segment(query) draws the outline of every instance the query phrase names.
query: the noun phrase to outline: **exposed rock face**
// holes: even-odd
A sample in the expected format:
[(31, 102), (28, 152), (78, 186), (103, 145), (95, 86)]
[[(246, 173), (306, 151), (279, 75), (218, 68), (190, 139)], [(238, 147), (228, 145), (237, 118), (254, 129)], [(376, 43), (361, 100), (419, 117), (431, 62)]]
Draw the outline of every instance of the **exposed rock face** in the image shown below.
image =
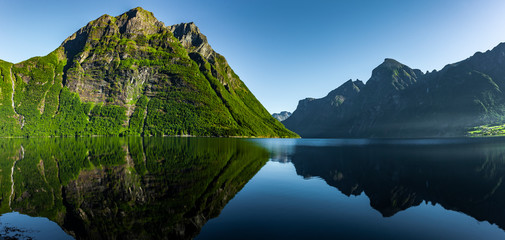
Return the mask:
[[(303, 137), (436, 137), (465, 136), (468, 129), (480, 125), (492, 123), (501, 123), (505, 113), (505, 97), (502, 90), (505, 86), (505, 44), (501, 44), (494, 49), (485, 53), (477, 53), (472, 57), (459, 63), (448, 65), (442, 70), (424, 74), (419, 70), (410, 68), (392, 59), (386, 59), (383, 63), (373, 70), (371, 78), (364, 84), (356, 87), (360, 90), (355, 95), (350, 95), (343, 101), (328, 101), (328, 97), (321, 99), (311, 99), (301, 100), (296, 110), (290, 118), (283, 122), (287, 128), (296, 132)], [(350, 83), (346, 82), (334, 92)]]
[[(65, 80), (66, 85), (72, 92), (77, 92), (83, 101), (100, 103), (108, 100), (114, 103), (124, 105), (135, 99), (144, 92), (150, 97), (156, 96), (157, 91), (161, 91), (160, 86), (164, 85), (163, 81), (169, 80), (169, 85), (178, 85), (184, 87), (183, 83), (177, 77), (163, 69), (164, 65), (154, 64), (143, 64), (157, 59), (159, 54), (168, 53), (178, 53), (179, 49), (178, 42), (170, 33), (174, 26), (168, 28), (161, 22), (154, 18), (153, 14), (140, 8), (135, 8), (117, 17), (105, 15), (92, 22), (67, 39), (62, 45), (69, 58), (68, 71)], [(190, 24), (199, 34), (199, 44), (204, 45), (207, 52), (214, 52), (208, 43), (206, 38), (194, 24)], [(192, 32), (180, 32), (182, 46), (190, 48), (185, 39), (193, 37)], [(191, 63), (174, 56), (166, 64), (190, 65)], [(121, 66), (122, 62), (128, 62), (125, 66)], [(155, 50), (162, 49), (161, 53)]]
[[(230, 92), (230, 88), (234, 90), (238, 90), (241, 88), (246, 88), (245, 86), (231, 68), (224, 57), (213, 50), (209, 44), (205, 35), (202, 34), (197, 26), (192, 22), (190, 23), (183, 23), (170, 26), (169, 29), (189, 53), (189, 57), (199, 65), (202, 72), (210, 74), (214, 78), (218, 79), (221, 84)], [(210, 68), (205, 66), (207, 62), (210, 66)]]
[(192, 22), (190, 23), (183, 23), (174, 25), (169, 27), (170, 30), (174, 35), (181, 43), (184, 47), (192, 52), (198, 53), (208, 61), (210, 62), (214, 62), (213, 60), (216, 54), (208, 43), (206, 36), (202, 34), (197, 26)]
[(279, 113), (276, 113), (272, 114), (273, 117), (279, 121), (281, 121), (281, 122), (285, 120), (290, 117), (292, 113), (291, 112), (283, 111)]
[[(123, 134), (166, 135), (242, 136), (287, 137), (298, 137), (272, 117), (233, 71), (224, 58), (212, 49), (206, 38), (194, 23), (183, 23), (167, 27), (150, 13), (138, 7), (116, 17), (104, 15), (86, 25), (64, 41), (60, 47), (47, 56), (34, 58), (15, 65), (0, 60), (0, 75), (5, 78), (0, 88), (13, 89), (11, 100), (2, 98), (0, 122), (1, 136), (24, 135), (118, 135)], [(24, 123), (19, 125), (13, 117), (18, 114)]]
[[(122, 46), (119, 41), (127, 39), (142, 39), (149, 35), (166, 33), (166, 29), (163, 23), (154, 18), (153, 14), (137, 7), (116, 18), (105, 15), (90, 23), (67, 39), (61, 45), (68, 57), (66, 68), (67, 72), (64, 81), (65, 85), (72, 91), (78, 93), (83, 101), (89, 101), (97, 103), (104, 102), (108, 99), (117, 103), (126, 104), (140, 94), (139, 88), (150, 78), (159, 78), (162, 76), (155, 76), (149, 68), (145, 67), (138, 69), (118, 69), (119, 62), (131, 59), (144, 59), (149, 56), (141, 46), (135, 46), (126, 44)], [(170, 41), (167, 35), (163, 40)], [(129, 47), (136, 51), (130, 51)]]

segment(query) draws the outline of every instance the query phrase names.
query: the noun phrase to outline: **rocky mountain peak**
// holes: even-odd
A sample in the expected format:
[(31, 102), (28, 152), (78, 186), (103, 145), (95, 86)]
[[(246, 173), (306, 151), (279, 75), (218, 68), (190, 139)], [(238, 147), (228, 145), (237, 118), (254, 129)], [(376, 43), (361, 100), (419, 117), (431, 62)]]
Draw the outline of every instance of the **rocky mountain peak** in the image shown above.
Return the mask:
[(62, 45), (63, 45), (78, 38), (86, 38), (99, 39), (104, 36), (111, 36), (117, 34), (125, 35), (129, 37), (140, 34), (147, 35), (158, 33), (165, 28), (164, 24), (156, 19), (152, 13), (141, 8), (137, 7), (126, 12), (119, 16), (115, 17), (105, 14), (101, 16), (97, 19), (90, 22), (84, 27), (80, 29), (75, 33), (64, 41)]
[(287, 111), (283, 111), (279, 113), (273, 113), (272, 116), (273, 117), (279, 121), (281, 122), (285, 120), (291, 116), (292, 114), (292, 113)]
[(372, 75), (367, 84), (374, 89), (378, 87), (377, 83), (382, 87), (390, 88), (397, 90), (402, 90), (415, 83), (420, 77), (424, 75), (421, 71), (417, 69), (413, 69), (395, 60), (390, 58), (386, 58), (382, 64), (381, 64), (372, 71)]
[(206, 36), (202, 34), (197, 26), (192, 22), (188, 23), (183, 23), (170, 26), (169, 29), (173, 34), (181, 43), (185, 48), (192, 52), (196, 52), (200, 54), (205, 58), (209, 60), (214, 53), (213, 49), (212, 49), (207, 40)]
[(358, 79), (357, 80), (353, 82), (355, 86), (356, 86), (361, 89), (361, 88), (365, 86), (365, 83), (362, 81)]
[(343, 84), (337, 88), (328, 93), (328, 95), (324, 98), (328, 98), (334, 101), (337, 97), (337, 100), (341, 100), (342, 103), (345, 98), (347, 98), (351, 97), (357, 94), (364, 85), (361, 81), (357, 80), (358, 81), (354, 81), (350, 79)]
[(171, 31), (175, 38), (177, 38), (183, 47), (188, 51), (190, 58), (198, 64), (201, 68), (205, 68), (205, 62), (207, 62), (214, 66), (214, 67), (210, 69), (211, 75), (221, 82), (228, 90), (240, 87), (241, 84), (237, 76), (229, 66), (225, 58), (221, 55), (214, 51), (208, 42), (206, 36), (200, 32), (199, 28), (192, 22), (187, 23), (182, 23), (174, 25), (168, 27), (169, 31)]
[(376, 79), (383, 76), (380, 75), (388, 74), (386, 75), (394, 74), (394, 72), (405, 68), (410, 69), (410, 68), (395, 60), (390, 58), (386, 58), (383, 63), (382, 63), (378, 66), (372, 71), (372, 76), (370, 80), (378, 80)]
[(72, 61), (79, 54), (83, 56), (78, 56), (78, 61), (80, 62), (87, 58), (88, 56), (85, 50), (94, 48), (99, 44), (109, 44), (112, 39), (126, 38), (133, 39), (139, 36), (144, 36), (168, 31), (164, 24), (156, 19), (152, 13), (141, 8), (137, 7), (126, 12), (119, 16), (115, 17), (106, 14), (101, 16), (97, 19), (90, 22), (65, 40), (61, 46), (64, 50), (69, 60)]
[(403, 66), (403, 64), (402, 64), (396, 60), (391, 58), (385, 58), (384, 62), (380, 65), (379, 66), (391, 68), (395, 68), (395, 67), (397, 68)]
[(199, 33), (201, 33), (199, 29), (194, 23), (195, 22), (191, 22), (187, 23), (183, 23), (177, 24), (170, 26), (170, 28), (176, 37), (180, 37), (189, 33), (201, 34)]
[(126, 12), (126, 14), (135, 15), (135, 16), (139, 14), (144, 15), (148, 15), (153, 16), (152, 12), (150, 12), (146, 10), (145, 10), (141, 7), (135, 7), (137, 8), (130, 9), (130, 10)]
[(117, 24), (122, 34), (133, 35), (141, 34), (145, 35), (154, 34), (159, 32), (165, 27), (163, 23), (157, 20), (152, 13), (141, 8), (137, 7), (117, 17)]

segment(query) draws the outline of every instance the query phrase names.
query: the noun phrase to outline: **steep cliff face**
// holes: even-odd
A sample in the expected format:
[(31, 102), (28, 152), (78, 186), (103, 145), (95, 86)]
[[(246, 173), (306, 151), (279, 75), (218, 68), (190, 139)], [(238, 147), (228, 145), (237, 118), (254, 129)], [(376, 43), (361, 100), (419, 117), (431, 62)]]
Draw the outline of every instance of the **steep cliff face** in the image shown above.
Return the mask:
[[(464, 61), (446, 66), (442, 70), (424, 74), (420, 70), (412, 69), (394, 60), (388, 59), (372, 71), (372, 76), (354, 97), (345, 101), (341, 106), (337, 107), (320, 99), (311, 100), (320, 104), (307, 106), (306, 101), (301, 101), (293, 115), (287, 120), (283, 122), (287, 128), (299, 133), (303, 137), (438, 137), (465, 136), (468, 130), (478, 125), (502, 123), (505, 118), (505, 97), (502, 90), (505, 85), (505, 73), (504, 69), (505, 57), (505, 45), (501, 44), (492, 50), (484, 53), (478, 53)], [(330, 111), (336, 112), (333, 116), (327, 117)], [(316, 122), (321, 126), (315, 127)]]
[(150, 47), (159, 47), (162, 52), (174, 52), (176, 40), (171, 38), (164, 24), (155, 19), (151, 13), (138, 9), (134, 9), (116, 18), (105, 15), (91, 22), (63, 42), (62, 47), (68, 58), (66, 68), (64, 83), (72, 92), (77, 92), (84, 102), (108, 102), (127, 104), (140, 94), (144, 83), (149, 79), (160, 79), (165, 76), (156, 74), (158, 69), (151, 69), (136, 62), (135, 60), (150, 60), (155, 58), (156, 51)]
[(61, 46), (47, 56), (35, 58), (16, 64), (0, 61), (0, 84), (0, 112), (4, 113), (0, 118), (0, 128), (3, 136), (24, 135), (107, 135), (129, 134), (164, 135), (246, 136), (290, 137), (297, 136), (273, 119), (226, 62), (225, 58), (214, 51), (209, 44), (207, 39), (193, 23), (181, 24), (167, 27), (149, 12), (138, 7), (116, 17), (104, 15), (86, 25), (64, 41)]

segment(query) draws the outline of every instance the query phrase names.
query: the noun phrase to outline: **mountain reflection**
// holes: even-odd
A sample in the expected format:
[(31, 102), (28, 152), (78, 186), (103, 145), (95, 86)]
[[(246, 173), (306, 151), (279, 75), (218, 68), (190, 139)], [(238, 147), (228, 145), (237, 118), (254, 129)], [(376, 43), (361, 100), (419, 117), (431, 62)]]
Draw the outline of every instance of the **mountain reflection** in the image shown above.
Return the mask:
[(65, 231), (79, 239), (190, 239), (197, 235), (204, 224), (210, 219), (217, 216), (229, 200), (258, 172), (268, 159), (267, 151), (249, 142), (233, 139), (167, 138), (42, 138), (40, 139), (0, 139), (0, 213), (15, 211), (32, 216), (46, 217), (60, 225)]
[[(503, 181), (505, 174), (505, 142), (502, 138), (493, 142), (488, 143), (471, 140), (468, 144), (464, 142), (453, 144), (371, 144), (324, 146), (319, 147), (310, 145), (298, 144), (295, 149), (290, 151), (290, 158), (296, 169), (298, 175), (305, 177), (317, 176), (323, 179), (331, 186), (335, 187), (347, 196), (365, 194), (369, 197), (371, 206), (380, 212), (386, 218), (410, 207), (420, 205), (423, 201), (439, 204), (446, 209), (462, 212), (480, 221), (486, 221), (496, 224), (501, 228), (505, 230), (505, 188)], [(272, 153), (278, 158), (279, 153)]]

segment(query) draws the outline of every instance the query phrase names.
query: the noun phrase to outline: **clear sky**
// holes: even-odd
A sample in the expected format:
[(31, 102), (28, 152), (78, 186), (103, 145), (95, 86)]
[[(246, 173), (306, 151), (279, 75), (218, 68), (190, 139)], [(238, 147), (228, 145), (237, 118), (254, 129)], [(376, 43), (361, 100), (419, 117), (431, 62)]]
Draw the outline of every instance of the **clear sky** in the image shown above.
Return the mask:
[(440, 69), (446, 64), (463, 60), (478, 51), (487, 51), (505, 40), (505, 0), (426, 0), (422, 1), (392, 0), (373, 1), (357, 0), (247, 0), (110, 0), (64, 1), (0, 0), (0, 59), (12, 62), (19, 62), (34, 56), (46, 55), (60, 45), (63, 40), (92, 20), (104, 14), (116, 16), (132, 8), (139, 6), (151, 12), (167, 25), (183, 22), (195, 22), (207, 37), (212, 47), (227, 58), (228, 62), (253, 93), (271, 113), (285, 110), (294, 111), (300, 99), (308, 97), (322, 97), (348, 79), (368, 80), (372, 70), (386, 58), (393, 58), (411, 67), (426, 70)]

